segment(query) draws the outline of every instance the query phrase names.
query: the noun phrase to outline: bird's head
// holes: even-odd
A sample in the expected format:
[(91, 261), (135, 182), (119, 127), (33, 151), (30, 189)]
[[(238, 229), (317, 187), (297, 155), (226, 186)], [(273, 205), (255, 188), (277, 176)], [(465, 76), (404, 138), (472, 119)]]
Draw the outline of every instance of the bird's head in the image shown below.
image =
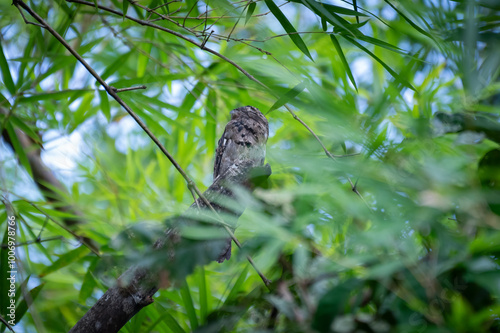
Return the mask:
[(232, 110), (230, 113), (231, 117), (231, 120), (240, 119), (247, 117), (249, 117), (253, 119), (267, 124), (267, 120), (265, 117), (258, 108), (251, 106), (244, 106)]

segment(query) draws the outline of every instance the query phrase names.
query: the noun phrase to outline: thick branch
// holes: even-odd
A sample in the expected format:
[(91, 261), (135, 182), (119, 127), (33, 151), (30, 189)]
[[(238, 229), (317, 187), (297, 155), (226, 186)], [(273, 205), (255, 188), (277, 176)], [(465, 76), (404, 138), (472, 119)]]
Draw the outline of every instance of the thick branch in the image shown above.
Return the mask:
[[(183, 280), (185, 276), (193, 272), (196, 266), (208, 264), (217, 258), (228, 237), (218, 225), (201, 222), (210, 219), (206, 204), (199, 198), (183, 215), (175, 219), (174, 223), (175, 227), (168, 229), (164, 236), (155, 243), (155, 249), (149, 254), (162, 262), (154, 267), (132, 267), (119, 278), (117, 285), (109, 289), (69, 332), (72, 333), (93, 333), (104, 332), (108, 333), (117, 332), (137, 313), (144, 307), (153, 302), (153, 296), (159, 288), (161, 283), (176, 283)], [(236, 209), (222, 206), (221, 203), (235, 198), (233, 191), (234, 186), (241, 186), (252, 189), (252, 180), (259, 178), (259, 182), (268, 177), (271, 171), (269, 165), (261, 168), (254, 168), (250, 166), (241, 165), (237, 168), (229, 169), (223, 176), (219, 178), (203, 193), (217, 212), (229, 215), (236, 220), (242, 214), (244, 207), (240, 206)], [(195, 226), (212, 227), (211, 232), (218, 230), (222, 231), (220, 238), (213, 238), (205, 240), (196, 240), (190, 239), (183, 234), (183, 227)], [(253, 176), (256, 170), (261, 172), (257, 177)]]

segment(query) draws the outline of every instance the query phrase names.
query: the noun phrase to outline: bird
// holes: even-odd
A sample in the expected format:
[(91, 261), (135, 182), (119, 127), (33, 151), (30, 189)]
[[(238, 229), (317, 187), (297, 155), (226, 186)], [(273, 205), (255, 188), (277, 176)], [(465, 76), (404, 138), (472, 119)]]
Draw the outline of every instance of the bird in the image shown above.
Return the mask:
[[(230, 111), (231, 119), (226, 126), (224, 132), (218, 142), (215, 159), (213, 176), (215, 181), (226, 173), (229, 168), (237, 168), (242, 165), (254, 167), (263, 167), (266, 153), (266, 143), (269, 136), (269, 128), (267, 119), (258, 108), (251, 106), (243, 106)], [(231, 238), (229, 238), (219, 256), (216, 262), (221, 263), (225, 260), (229, 260), (231, 255)]]

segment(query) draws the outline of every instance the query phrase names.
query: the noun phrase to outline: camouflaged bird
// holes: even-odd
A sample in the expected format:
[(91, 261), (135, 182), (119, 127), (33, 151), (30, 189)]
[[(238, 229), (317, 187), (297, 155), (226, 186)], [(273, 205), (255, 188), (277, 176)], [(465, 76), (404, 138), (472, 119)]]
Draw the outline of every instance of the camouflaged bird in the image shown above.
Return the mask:
[[(249, 162), (254, 167), (261, 167), (264, 163), (266, 152), (266, 144), (269, 134), (268, 122), (264, 115), (257, 108), (250, 106), (245, 106), (234, 109), (230, 113), (232, 118), (226, 126), (223, 134), (218, 142), (214, 166), (214, 181), (220, 176), (224, 174), (229, 168), (237, 168), (244, 163), (248, 166)], [(226, 245), (217, 260), (220, 263), (231, 258), (231, 239), (229, 238)]]

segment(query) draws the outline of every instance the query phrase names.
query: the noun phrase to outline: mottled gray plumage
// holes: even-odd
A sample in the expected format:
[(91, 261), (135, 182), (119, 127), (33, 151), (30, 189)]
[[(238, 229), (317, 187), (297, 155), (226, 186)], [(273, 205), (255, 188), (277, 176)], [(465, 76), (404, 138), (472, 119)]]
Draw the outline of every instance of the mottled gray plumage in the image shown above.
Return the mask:
[[(214, 180), (219, 176), (224, 174), (225, 171), (232, 167), (237, 167), (244, 162), (247, 166), (250, 161), (253, 168), (263, 166), (266, 153), (266, 144), (269, 133), (268, 123), (266, 118), (257, 108), (250, 106), (243, 106), (235, 109), (230, 112), (232, 118), (226, 126), (223, 134), (218, 142), (214, 166)], [(220, 263), (230, 258), (231, 254), (231, 239), (228, 239), (228, 244), (223, 250), (217, 261)]]

